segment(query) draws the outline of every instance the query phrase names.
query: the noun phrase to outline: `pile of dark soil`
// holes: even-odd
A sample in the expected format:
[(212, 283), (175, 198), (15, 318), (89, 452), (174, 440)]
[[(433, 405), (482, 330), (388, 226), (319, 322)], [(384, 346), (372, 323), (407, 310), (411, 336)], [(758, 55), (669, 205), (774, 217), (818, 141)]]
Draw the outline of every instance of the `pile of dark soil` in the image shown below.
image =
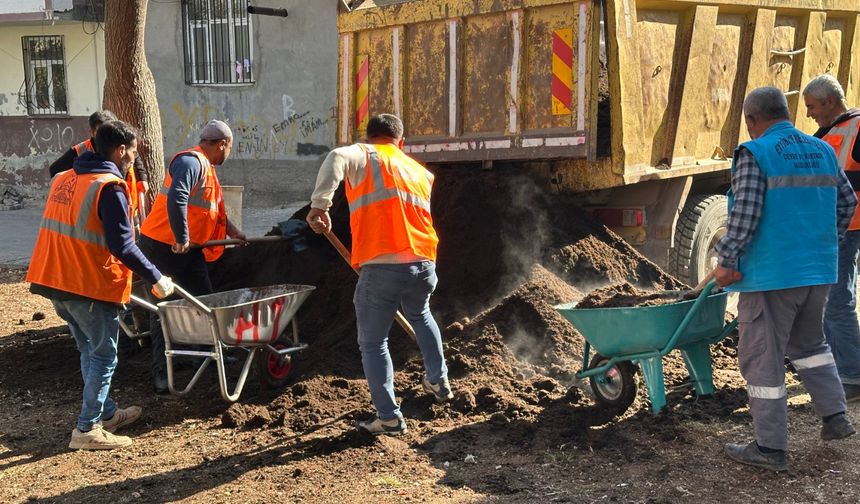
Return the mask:
[(695, 299), (699, 293), (691, 290), (650, 292), (645, 291), (625, 282), (625, 283), (613, 285), (592, 291), (577, 304), (577, 308), (599, 308), (656, 306), (675, 303), (688, 300)]
[[(439, 284), (433, 299), (433, 310), (444, 334), (446, 356), (457, 396), (450, 405), (435, 405), (419, 388), (424, 365), (415, 346), (395, 324), (388, 342), (397, 371), (395, 382), (405, 415), (424, 421), (447, 419), (453, 421), (462, 416), (487, 415), (502, 423), (515, 418), (533, 418), (550, 402), (562, 400), (572, 404), (582, 400), (577, 389), (571, 387), (581, 361), (583, 340), (573, 327), (552, 308), (554, 304), (579, 300), (585, 290), (615, 282), (629, 282), (641, 288), (664, 290), (686, 287), (649, 261), (565, 196), (551, 195), (517, 170), (480, 171), (463, 168), (438, 169), (432, 204), (434, 219), (440, 239), (437, 266)], [(297, 315), (303, 338), (311, 346), (296, 357), (300, 381), (262, 405), (232, 408), (224, 417), (224, 426), (248, 426), (284, 422), (286, 428), (301, 432), (335, 415), (348, 416), (368, 411), (370, 404), (357, 347), (352, 295), (357, 277), (325, 239), (308, 230), (302, 235), (309, 247), (296, 252), (289, 242), (268, 243), (227, 250), (212, 274), (217, 290), (281, 283), (303, 283), (318, 286)], [(341, 188), (331, 210), (334, 232), (347, 246), (350, 242), (347, 205)], [(303, 219), (307, 212), (307, 207), (293, 217)]]

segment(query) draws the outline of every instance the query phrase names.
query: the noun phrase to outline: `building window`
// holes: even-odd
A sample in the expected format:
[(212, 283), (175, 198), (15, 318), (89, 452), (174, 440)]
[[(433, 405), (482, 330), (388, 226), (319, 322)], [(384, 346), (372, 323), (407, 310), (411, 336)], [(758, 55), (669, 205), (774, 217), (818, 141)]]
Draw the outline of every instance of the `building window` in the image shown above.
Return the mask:
[(63, 36), (23, 36), (22, 40), (26, 93), (27, 110), (30, 115), (68, 114), (66, 75)]
[(241, 84), (254, 82), (253, 50), (251, 44), (251, 21), (247, 11), (248, 0), (183, 0), (183, 17), (185, 49), (185, 74), (187, 84)]

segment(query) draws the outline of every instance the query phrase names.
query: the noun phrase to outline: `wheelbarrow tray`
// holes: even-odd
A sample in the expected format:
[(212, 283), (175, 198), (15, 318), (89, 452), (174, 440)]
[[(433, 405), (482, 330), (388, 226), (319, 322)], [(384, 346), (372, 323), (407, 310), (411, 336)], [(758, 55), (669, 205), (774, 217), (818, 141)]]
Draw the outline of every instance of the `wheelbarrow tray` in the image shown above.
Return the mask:
[[(692, 307), (696, 299), (675, 303), (652, 306), (600, 308), (576, 308), (576, 303), (569, 303), (556, 306), (556, 310), (570, 322), (601, 355), (611, 357), (643, 353), (663, 350)], [(722, 292), (709, 295), (692, 317), (689, 323), (673, 346), (682, 347), (699, 341), (713, 339), (722, 333), (725, 323), (725, 314), (728, 292)]]
[[(314, 287), (305, 285), (280, 284), (272, 286), (240, 289), (201, 296), (196, 298), (211, 309), (218, 339), (225, 345), (232, 346), (251, 347), (265, 345), (273, 342), (282, 334)], [(212, 338), (209, 316), (198, 309), (190, 302), (184, 299), (158, 303), (158, 309), (173, 344), (200, 345), (212, 345)]]

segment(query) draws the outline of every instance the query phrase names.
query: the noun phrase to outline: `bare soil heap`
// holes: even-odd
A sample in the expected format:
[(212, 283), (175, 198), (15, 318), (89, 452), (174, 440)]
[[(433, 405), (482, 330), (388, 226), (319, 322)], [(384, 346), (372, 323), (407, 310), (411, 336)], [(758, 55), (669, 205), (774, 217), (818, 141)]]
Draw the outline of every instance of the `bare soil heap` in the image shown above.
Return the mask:
[[(397, 370), (396, 380), (404, 411), (408, 417), (428, 420), (441, 416), (453, 420), (461, 416), (490, 415), (498, 422), (537, 416), (547, 402), (562, 399), (579, 402), (579, 391), (571, 386), (581, 358), (583, 338), (553, 308), (554, 304), (581, 299), (583, 292), (611, 283), (627, 282), (649, 290), (672, 290), (686, 287), (654, 265), (566, 197), (549, 194), (514, 169), (486, 172), (458, 167), (438, 170), (432, 205), (440, 242), (437, 269), (440, 281), (433, 300), (436, 317), (445, 330), (444, 339), (451, 377), (458, 393), (450, 406), (434, 406), (418, 389), (423, 366), (416, 347), (396, 325), (389, 343)], [(307, 231), (304, 236), (309, 248), (296, 253), (288, 242), (270, 243), (228, 250), (217, 266), (213, 280), (219, 290), (277, 283), (304, 283), (318, 286), (298, 314), (301, 331), (311, 348), (299, 355), (300, 380), (259, 412), (249, 411), (257, 406), (235, 405), (225, 414), (224, 425), (256, 426), (274, 422), (300, 431), (327, 417), (326, 412), (367, 412), (371, 404), (364, 385), (356, 337), (352, 298), (356, 276), (324, 238)], [(347, 207), (341, 189), (331, 211), (334, 231), (348, 247), (350, 242)], [(305, 218), (308, 208), (296, 212), (294, 218)]]

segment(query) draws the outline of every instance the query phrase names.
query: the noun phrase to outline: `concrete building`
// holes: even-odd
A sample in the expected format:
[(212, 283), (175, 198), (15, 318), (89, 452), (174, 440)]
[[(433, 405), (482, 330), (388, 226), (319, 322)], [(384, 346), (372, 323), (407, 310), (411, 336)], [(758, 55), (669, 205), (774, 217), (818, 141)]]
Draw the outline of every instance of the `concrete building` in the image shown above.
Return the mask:
[(338, 46), (336, 24), (338, 1), (270, 0), (266, 6), (288, 9), (288, 18), (246, 14), (247, 0), (216, 1), (184, 0), (175, 2), (149, 2), (146, 35), (147, 59), (156, 81), (166, 156), (196, 144), (199, 127), (210, 119), (226, 120), (234, 130), (234, 145), (231, 157), (218, 172), (223, 185), (244, 185), (244, 206), (258, 207), (306, 202), (309, 198), (321, 160), (335, 143)]
[(0, 74), (0, 197), (5, 187), (13, 187), (31, 197), (46, 188), (48, 182), (47, 165), (73, 144), (88, 136), (87, 117), (101, 106), (104, 77), (104, 32), (99, 8), (101, 3), (84, 0), (0, 0)]

